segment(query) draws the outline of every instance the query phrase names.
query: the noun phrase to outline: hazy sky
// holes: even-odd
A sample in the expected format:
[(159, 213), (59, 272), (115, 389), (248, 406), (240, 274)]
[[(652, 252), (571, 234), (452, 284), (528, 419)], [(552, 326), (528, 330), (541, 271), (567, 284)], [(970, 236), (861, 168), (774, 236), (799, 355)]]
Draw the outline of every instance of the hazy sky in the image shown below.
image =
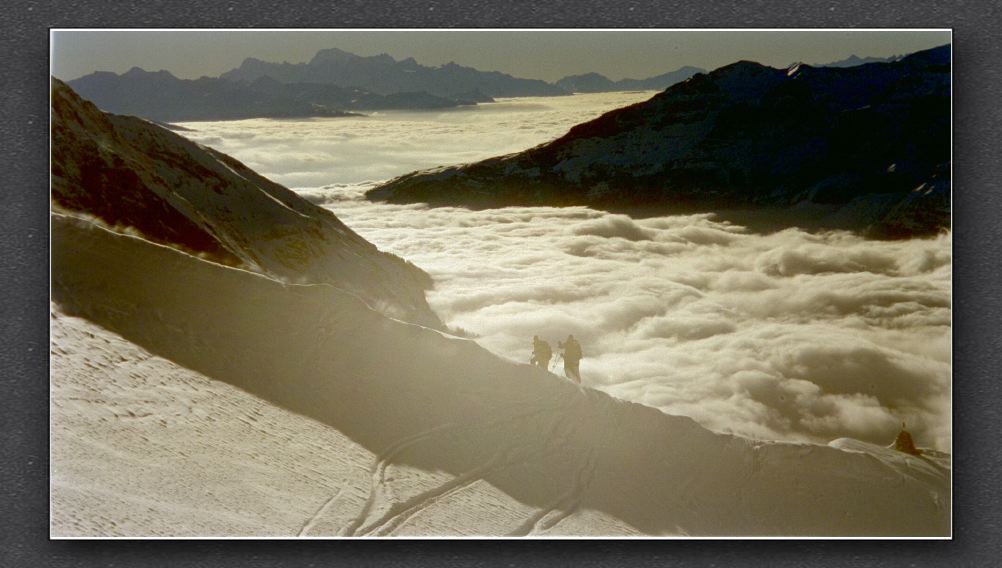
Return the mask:
[(98, 70), (123, 72), (134, 66), (150, 70), (165, 69), (184, 79), (205, 75), (214, 76), (238, 66), (247, 57), (296, 63), (308, 61), (319, 49), (335, 47), (361, 55), (389, 54), (397, 59), (413, 57), (421, 64), (433, 66), (452, 61), (483, 70), (496, 70), (522, 77), (554, 81), (566, 75), (595, 71), (614, 79), (647, 77), (688, 65), (712, 69), (744, 58), (780, 68), (797, 61), (820, 64), (852, 56), (885, 56), (907, 53), (950, 42), (950, 31), (864, 31), (854, 30), (818, 31), (662, 31), (658, 30), (474, 31), (386, 31), (342, 30), (338, 31), (176, 30), (135, 31), (61, 30), (52, 32), (52, 74), (67, 81)]

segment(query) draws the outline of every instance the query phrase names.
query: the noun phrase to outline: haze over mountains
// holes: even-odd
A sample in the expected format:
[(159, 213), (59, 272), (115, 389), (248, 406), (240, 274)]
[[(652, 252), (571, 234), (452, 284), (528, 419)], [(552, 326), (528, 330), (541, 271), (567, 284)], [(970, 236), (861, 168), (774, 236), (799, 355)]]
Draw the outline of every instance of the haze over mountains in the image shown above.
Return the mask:
[(677, 70), (644, 79), (624, 79), (617, 81), (613, 81), (598, 73), (590, 73), (579, 75), (573, 75), (562, 78), (555, 84), (570, 92), (603, 92), (641, 90), (663, 90), (698, 73), (705, 72), (705, 69), (689, 66), (683, 66)]
[(410, 58), (399, 61), (386, 54), (368, 57), (360, 56), (335, 48), (320, 50), (308, 63), (271, 63), (252, 58), (245, 59), (240, 67), (219, 75), (223, 79), (248, 82), (266, 76), (284, 83), (317, 83), (356, 87), (382, 94), (402, 92), (424, 92), (445, 98), (466, 98), (469, 94), (478, 92), (491, 97), (548, 96), (567, 94), (563, 90), (541, 80), (516, 78), (510, 75), (494, 71), (483, 71), (451, 63), (436, 67), (425, 66)]
[(887, 57), (879, 57), (867, 56), (861, 57), (853, 54), (846, 58), (826, 63), (812, 65), (815, 67), (852, 67), (870, 63), (899, 61), (905, 55), (895, 55)]
[[(598, 92), (655, 90), (660, 91), (700, 73), (706, 73), (706, 69), (690, 66), (683, 66), (676, 70), (643, 79), (633, 79), (627, 78), (614, 81), (598, 73), (590, 73), (565, 76), (554, 84), (569, 92), (594, 93)], [(817, 67), (852, 67), (868, 63), (879, 62), (888, 62), (900, 59), (902, 55), (883, 58), (877, 57), (859, 57), (853, 54), (848, 58), (823, 64), (813, 65)]]
[(316, 83), (285, 84), (266, 76), (245, 83), (206, 77), (194, 80), (179, 79), (167, 71), (150, 72), (135, 67), (122, 75), (106, 72), (94, 73), (69, 82), (72, 87), (101, 108), (110, 112), (134, 115), (165, 122), (224, 120), (252, 118), (294, 118), (344, 116), (356, 111), (403, 109), (441, 109), (476, 103), (472, 100), (447, 99), (422, 92), (403, 92), (381, 95), (363, 89)]
[(481, 208), (511, 205), (586, 205), (613, 210), (642, 208), (662, 212), (771, 208), (781, 212), (786, 224), (855, 229), (880, 238), (934, 234), (950, 225), (950, 47), (944, 46), (909, 55), (899, 61), (843, 68), (800, 65), (780, 70), (744, 60), (691, 78), (642, 103), (614, 111), (575, 127), (558, 140), (512, 155), (402, 176), (368, 193), (369, 199)]
[[(624, 79), (613, 81), (597, 73), (570, 75), (552, 84), (541, 80), (520, 78), (494, 71), (482, 71), (453, 63), (437, 66), (425, 66), (410, 58), (399, 61), (388, 55), (360, 56), (335, 48), (320, 50), (308, 63), (275, 63), (247, 57), (239, 67), (215, 77), (203, 77), (193, 80), (179, 79), (166, 70), (150, 71), (135, 67), (122, 74), (99, 71), (67, 82), (73, 89), (102, 109), (119, 114), (130, 114), (166, 122), (224, 120), (251, 118), (292, 118), (345, 116), (354, 112), (403, 109), (419, 110), (442, 109), (493, 101), (494, 97), (558, 96), (578, 92), (586, 93), (638, 90), (662, 90), (705, 70), (689, 66), (643, 79)], [(852, 57), (829, 66), (849, 66), (877, 59)]]
[(101, 108), (110, 112), (135, 115), (166, 122), (221, 120), (249, 118), (298, 118), (316, 116), (342, 116), (350, 112), (399, 109), (441, 109), (493, 101), (494, 97), (558, 96), (578, 92), (601, 92), (623, 90), (660, 90), (703, 70), (687, 67), (645, 79), (625, 79), (614, 82), (597, 74), (564, 77), (554, 85), (537, 79), (525, 79), (494, 71), (482, 71), (452, 63), (435, 67), (421, 65), (411, 58), (398, 61), (388, 55), (363, 57), (337, 49), (319, 51), (308, 63), (274, 63), (248, 58), (237, 68), (219, 75), (192, 80), (179, 79), (167, 71), (150, 72), (136, 67), (125, 73), (97, 72), (69, 81), (71, 87)]

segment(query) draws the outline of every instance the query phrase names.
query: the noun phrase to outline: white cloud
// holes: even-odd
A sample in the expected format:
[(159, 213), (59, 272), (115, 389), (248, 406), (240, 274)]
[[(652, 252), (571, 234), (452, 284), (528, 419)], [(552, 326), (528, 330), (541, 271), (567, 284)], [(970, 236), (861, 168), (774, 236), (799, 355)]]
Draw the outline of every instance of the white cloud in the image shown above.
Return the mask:
[(574, 124), (597, 116), (605, 111), (650, 98), (654, 93), (613, 93), (571, 97), (503, 100), (493, 104), (442, 111), (387, 111), (370, 113), (365, 117), (319, 118), (300, 120), (259, 119), (221, 122), (194, 122), (182, 124), (193, 131), (183, 133), (186, 137), (234, 156), (262, 175), (290, 187), (316, 187), (337, 181), (356, 182), (386, 179), (424, 168), (470, 162), (505, 153), (518, 151), (562, 135)]
[(572, 233), (578, 235), (591, 235), (606, 238), (616, 237), (632, 241), (652, 240), (653, 231), (642, 228), (626, 215), (608, 215), (598, 219), (578, 224), (572, 228)]

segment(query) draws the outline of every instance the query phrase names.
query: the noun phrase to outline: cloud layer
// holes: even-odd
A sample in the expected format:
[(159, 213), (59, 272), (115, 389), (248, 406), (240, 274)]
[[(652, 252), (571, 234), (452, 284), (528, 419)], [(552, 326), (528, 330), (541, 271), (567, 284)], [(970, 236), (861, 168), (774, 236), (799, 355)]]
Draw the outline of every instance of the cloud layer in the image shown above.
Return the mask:
[[(538, 334), (554, 343), (572, 332), (587, 352), (581, 368), (587, 385), (676, 414), (690, 415), (712, 429), (771, 439), (827, 441), (844, 435), (889, 444), (903, 420), (923, 444), (948, 449), (950, 437), (950, 237), (902, 242), (870, 242), (842, 233), (815, 235), (792, 229), (766, 236), (751, 234), (706, 215), (639, 220), (582, 209), (527, 208), (483, 211), (366, 204), (361, 201), (337, 201), (331, 206), (349, 225), (380, 246), (408, 258), (431, 273), (437, 283), (428, 300), (447, 323), (478, 334), (483, 345), (514, 360), (528, 361), (531, 335)], [(310, 194), (323, 203), (324, 189)]]
[(580, 367), (585, 385), (673, 413), (691, 416), (711, 429), (760, 438), (822, 442), (844, 436), (889, 444), (904, 420), (919, 444), (949, 450), (951, 402), (950, 332), (951, 238), (873, 243), (845, 233), (810, 234), (795, 228), (764, 236), (704, 214), (638, 220), (582, 208), (515, 208), (481, 211), (367, 203), (361, 196), (372, 185), (358, 180), (386, 178), (413, 169), (466, 161), (530, 146), (563, 133), (567, 127), (624, 100), (606, 95), (509, 104), (478, 116), (475, 112), (395, 114), (385, 120), (251, 121), (197, 125), (193, 138), (216, 146), (327, 207), (368, 240), (425, 268), (437, 282), (428, 300), (446, 323), (478, 335), (480, 344), (512, 360), (528, 362), (533, 334), (555, 343), (573, 333), (586, 353)]
[(182, 133), (188, 138), (235, 156), (258, 173), (289, 187), (314, 187), (335, 182), (355, 182), (387, 179), (419, 169), (470, 162), (531, 147), (561, 135), (576, 123), (592, 119), (609, 110), (650, 98), (654, 93), (635, 92), (537, 98), (501, 99), (493, 104), (440, 111), (392, 111), (376, 112), (364, 117), (281, 120), (259, 119), (235, 121), (182, 123), (193, 131)]

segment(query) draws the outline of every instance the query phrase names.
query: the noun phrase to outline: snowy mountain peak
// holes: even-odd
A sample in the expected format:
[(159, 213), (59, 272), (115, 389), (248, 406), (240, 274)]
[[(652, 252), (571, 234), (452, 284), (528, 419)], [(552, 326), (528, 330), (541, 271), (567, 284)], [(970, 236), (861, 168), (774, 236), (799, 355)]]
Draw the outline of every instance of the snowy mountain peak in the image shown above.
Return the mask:
[(329, 48), (318, 51), (310, 61), (310, 65), (326, 63), (342, 63), (354, 61), (362, 59), (360, 56), (337, 48)]

